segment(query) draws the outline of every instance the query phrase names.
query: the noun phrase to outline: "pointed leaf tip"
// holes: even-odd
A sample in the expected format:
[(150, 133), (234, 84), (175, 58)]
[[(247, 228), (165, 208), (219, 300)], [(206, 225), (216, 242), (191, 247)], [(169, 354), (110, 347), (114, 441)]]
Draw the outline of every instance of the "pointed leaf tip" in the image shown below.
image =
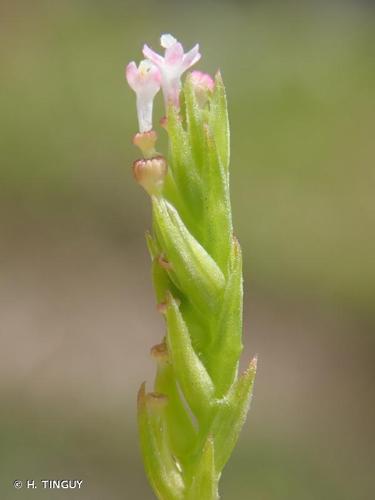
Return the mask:
[(193, 348), (188, 328), (179, 308), (178, 304), (171, 293), (167, 293), (166, 302), (167, 306), (166, 317), (168, 328), (167, 341), (168, 349), (178, 382), (185, 397), (191, 409), (195, 416), (202, 416), (207, 414), (214, 395), (214, 387), (211, 379), (205, 367), (197, 354)]
[(204, 446), (197, 466), (192, 484), (187, 496), (187, 500), (218, 500), (218, 475), (215, 469), (214, 448), (214, 440), (210, 435), (206, 441)]
[(253, 371), (255, 373), (257, 369), (258, 358), (258, 354), (256, 354), (251, 361), (249, 365), (249, 370)]
[(155, 491), (158, 498), (167, 498), (173, 500), (182, 500), (184, 497), (184, 490), (185, 486), (182, 476), (170, 451), (166, 427), (164, 407), (166, 401), (165, 397), (155, 393), (146, 394), (145, 383), (143, 383), (138, 394), (138, 424), (141, 450), (147, 475), (151, 484)]
[(138, 408), (143, 407), (145, 403), (146, 389), (146, 383), (145, 381), (141, 384), (137, 397), (137, 402)]

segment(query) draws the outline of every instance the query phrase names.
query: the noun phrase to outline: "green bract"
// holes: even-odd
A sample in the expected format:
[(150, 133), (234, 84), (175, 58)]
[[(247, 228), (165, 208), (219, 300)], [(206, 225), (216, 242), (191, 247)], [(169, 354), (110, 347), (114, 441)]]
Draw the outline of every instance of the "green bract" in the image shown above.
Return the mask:
[[(163, 179), (155, 179), (162, 187), (157, 190), (148, 189), (152, 199), (153, 232), (146, 237), (152, 261), (152, 273), (158, 304), (166, 323), (166, 336), (163, 342), (151, 350), (157, 365), (157, 375), (153, 392), (147, 394), (143, 384), (139, 394), (138, 417), (141, 446), (146, 472), (157, 497), (162, 500), (214, 500), (218, 498), (218, 479), (235, 445), (248, 411), (256, 369), (256, 360), (252, 361), (245, 373), (238, 377), (238, 364), (242, 349), (242, 260), (240, 246), (233, 234), (229, 189), (229, 131), (225, 91), (221, 76), (217, 74), (213, 91), (207, 93), (208, 100), (203, 104), (198, 101), (192, 77), (187, 77), (180, 96), (181, 108), (169, 105), (165, 126), (169, 141), (168, 171)], [(143, 180), (153, 166), (151, 157), (143, 171), (142, 160), (138, 160), (137, 169)]]

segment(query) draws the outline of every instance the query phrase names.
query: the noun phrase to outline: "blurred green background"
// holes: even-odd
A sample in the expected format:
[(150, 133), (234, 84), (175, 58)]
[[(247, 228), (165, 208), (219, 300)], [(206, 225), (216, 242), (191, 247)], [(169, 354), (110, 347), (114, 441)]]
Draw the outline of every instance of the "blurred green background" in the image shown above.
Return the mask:
[[(128, 61), (139, 58), (143, 41), (157, 48), (160, 32), (172, 32), (189, 48), (198, 40), (203, 56), (198, 68), (213, 72), (220, 66), (227, 87), (232, 131), (232, 197), (235, 226), (244, 251), (246, 288), (244, 359), (258, 352), (260, 365), (252, 411), (232, 459), (224, 471), (221, 490), (223, 500), (369, 500), (374, 498), (374, 465), (375, 243), (375, 137), (375, 10), (372, 2), (120, 1), (58, 0), (0, 1), (0, 318), (1, 348), (0, 381), (1, 405), (0, 498), (111, 500), (154, 498), (144, 477), (135, 430), (135, 394), (142, 380), (152, 383), (154, 368), (147, 352), (164, 334), (155, 306), (149, 275), (149, 261), (143, 236), (150, 224), (149, 201), (132, 179), (130, 166), (137, 153), (130, 140), (137, 127), (133, 94), (125, 85), (123, 70)], [(13, 479), (83, 479), (82, 491), (13, 490)], [(155, 115), (163, 115), (159, 101)]]

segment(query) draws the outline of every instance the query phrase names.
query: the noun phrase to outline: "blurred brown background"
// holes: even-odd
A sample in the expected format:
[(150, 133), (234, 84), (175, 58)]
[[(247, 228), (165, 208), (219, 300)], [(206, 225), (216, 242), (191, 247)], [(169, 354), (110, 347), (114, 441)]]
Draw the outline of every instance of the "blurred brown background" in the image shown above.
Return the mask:
[[(1, 361), (0, 366), (1, 420), (0, 498), (111, 500), (154, 498), (145, 480), (138, 450), (135, 419), (135, 395), (142, 380), (152, 382), (154, 370), (148, 349), (163, 336), (162, 322), (156, 312), (149, 272), (149, 261), (143, 236), (150, 223), (148, 199), (132, 179), (129, 166), (138, 153), (129, 141), (136, 128), (134, 97), (124, 82), (123, 68), (129, 60), (139, 59), (143, 41), (157, 48), (160, 32), (173, 32), (188, 47), (199, 40), (203, 57), (198, 68), (213, 72), (220, 66), (227, 86), (232, 130), (232, 197), (235, 226), (245, 254), (245, 359), (258, 352), (260, 366), (252, 409), (238, 446), (222, 477), (223, 500), (371, 500), (374, 496), (374, 437), (375, 209), (374, 190), (375, 58), (375, 10), (371, 2), (150, 2), (63, 0), (25, 2), (8, 0), (0, 3), (0, 162), (0, 311)], [(83, 479), (82, 491), (13, 490), (13, 479)]]

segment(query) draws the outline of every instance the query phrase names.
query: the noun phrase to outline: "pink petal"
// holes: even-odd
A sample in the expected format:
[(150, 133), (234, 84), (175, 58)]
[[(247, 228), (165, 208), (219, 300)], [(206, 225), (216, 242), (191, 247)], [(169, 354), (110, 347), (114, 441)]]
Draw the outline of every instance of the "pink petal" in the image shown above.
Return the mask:
[(156, 83), (160, 84), (161, 82), (161, 74), (159, 69), (155, 66), (152, 67), (150, 71), (150, 80), (154, 81)]
[(181, 65), (184, 59), (184, 52), (183, 48), (181, 44), (177, 42), (169, 47), (165, 50), (165, 62), (169, 65)]
[(190, 51), (184, 55), (183, 62), (183, 67), (184, 71), (193, 65), (201, 58), (201, 54), (199, 52), (199, 44), (196, 44)]
[(155, 52), (149, 47), (145, 44), (143, 48), (143, 52), (144, 56), (158, 66), (163, 65), (164, 61), (164, 58)]
[(127, 65), (126, 70), (126, 78), (129, 85), (134, 91), (135, 89), (138, 72), (136, 64), (133, 60), (132, 62), (131, 62)]

